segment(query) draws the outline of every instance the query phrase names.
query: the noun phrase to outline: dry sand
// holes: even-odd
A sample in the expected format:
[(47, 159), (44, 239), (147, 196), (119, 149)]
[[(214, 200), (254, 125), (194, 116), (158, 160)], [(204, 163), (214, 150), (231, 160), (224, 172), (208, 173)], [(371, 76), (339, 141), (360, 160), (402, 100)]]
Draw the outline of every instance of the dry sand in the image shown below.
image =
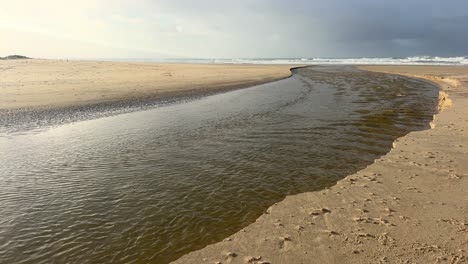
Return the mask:
[(0, 65), (0, 110), (10, 110), (24, 108), (48, 108), (94, 104), (131, 99), (144, 99), (185, 94), (221, 91), (245, 87), (280, 79), (290, 76), (290, 66), (286, 65), (204, 65), (182, 64), (134, 63), (77, 61), (37, 60), (1, 60)]
[[(390, 152), (365, 169), (340, 181), (329, 189), (286, 197), (283, 201), (272, 206), (252, 224), (221, 242), (184, 256), (174, 263), (352, 263), (468, 263), (468, 247), (468, 67), (396, 66), (369, 66), (362, 69), (402, 74), (429, 79), (439, 84), (454, 103), (436, 115), (432, 125), (433, 129), (411, 133), (397, 140)], [(441, 93), (441, 108), (450, 105), (446, 94)]]

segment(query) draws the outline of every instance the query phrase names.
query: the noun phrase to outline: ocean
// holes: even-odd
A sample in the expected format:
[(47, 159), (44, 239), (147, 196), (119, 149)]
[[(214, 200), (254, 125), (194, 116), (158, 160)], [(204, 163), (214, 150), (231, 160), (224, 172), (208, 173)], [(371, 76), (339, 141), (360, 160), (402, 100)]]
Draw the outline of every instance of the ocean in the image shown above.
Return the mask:
[[(379, 65), (383, 64), (388, 65), (468, 65), (468, 56), (450, 57), (426, 56), (414, 56), (412, 57), (400, 57), (364, 58), (236, 58), (228, 59), (206, 58), (176, 58), (168, 59), (146, 58), (113, 59), (109, 61), (147, 62), (176, 63), (214, 64), (294, 64), (317, 65), (335, 64), (342, 65)], [(106, 61), (109, 59), (101, 59)]]

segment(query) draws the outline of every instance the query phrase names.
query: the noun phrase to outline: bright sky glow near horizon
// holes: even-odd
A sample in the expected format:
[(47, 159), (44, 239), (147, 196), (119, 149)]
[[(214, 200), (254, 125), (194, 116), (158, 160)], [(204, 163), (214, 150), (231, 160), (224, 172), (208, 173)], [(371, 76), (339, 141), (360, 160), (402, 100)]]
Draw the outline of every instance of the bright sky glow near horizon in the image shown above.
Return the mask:
[(426, 55), (439, 56), (468, 56), (468, 0), (330, 0), (326, 1), (304, 0), (291, 1), (283, 0), (245, 0), (231, 1), (209, 0), (84, 0), (77, 1), (57, 0), (0, 0), (0, 56), (18, 54), (40, 58), (172, 58), (181, 57), (204, 58), (257, 58), (288, 57), (394, 57)]

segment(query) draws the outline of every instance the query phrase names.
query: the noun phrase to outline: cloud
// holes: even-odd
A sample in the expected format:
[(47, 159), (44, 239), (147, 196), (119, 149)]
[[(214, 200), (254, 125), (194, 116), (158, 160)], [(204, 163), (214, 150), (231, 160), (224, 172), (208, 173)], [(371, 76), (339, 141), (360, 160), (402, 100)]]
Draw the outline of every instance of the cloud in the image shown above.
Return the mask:
[[(82, 43), (119, 50), (121, 57), (152, 56), (159, 56), (220, 57), (331, 57), (433, 55), (445, 56), (468, 55), (468, 2), (460, 0), (443, 1), (437, 0), (387, 1), (365, 0), (356, 1), (344, 0), (311, 1), (299, 0), (293, 2), (282, 0), (248, 0), (230, 1), (208, 0), (93, 0), (71, 1), (45, 0), (41, 1), (16, 0), (0, 2), (0, 25), (10, 31), (25, 32), (51, 37), (51, 42), (66, 38), (68, 45), (75, 46), (77, 51)], [(33, 49), (37, 54), (53, 54), (52, 45), (44, 41)], [(79, 52), (80, 56), (94, 58), (103, 52), (89, 48)], [(8, 42), (9, 47), (20, 46), (14, 38)], [(0, 53), (5, 53), (3, 48)]]

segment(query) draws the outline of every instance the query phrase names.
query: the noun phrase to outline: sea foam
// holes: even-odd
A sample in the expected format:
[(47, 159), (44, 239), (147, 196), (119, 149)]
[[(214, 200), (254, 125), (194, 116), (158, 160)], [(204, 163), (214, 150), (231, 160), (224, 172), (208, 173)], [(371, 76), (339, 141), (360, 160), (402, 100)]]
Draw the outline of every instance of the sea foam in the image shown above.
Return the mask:
[(212, 64), (294, 64), (321, 65), (325, 64), (356, 65), (378, 64), (395, 65), (468, 65), (468, 56), (450, 57), (426, 56), (415, 56), (413, 57), (391, 57), (373, 58), (369, 57), (357, 58), (281, 58), (241, 58), (227, 59), (193, 58), (160, 59), (147, 58), (141, 59), (119, 59), (119, 61), (159, 62), (164, 63), (189, 63)]

